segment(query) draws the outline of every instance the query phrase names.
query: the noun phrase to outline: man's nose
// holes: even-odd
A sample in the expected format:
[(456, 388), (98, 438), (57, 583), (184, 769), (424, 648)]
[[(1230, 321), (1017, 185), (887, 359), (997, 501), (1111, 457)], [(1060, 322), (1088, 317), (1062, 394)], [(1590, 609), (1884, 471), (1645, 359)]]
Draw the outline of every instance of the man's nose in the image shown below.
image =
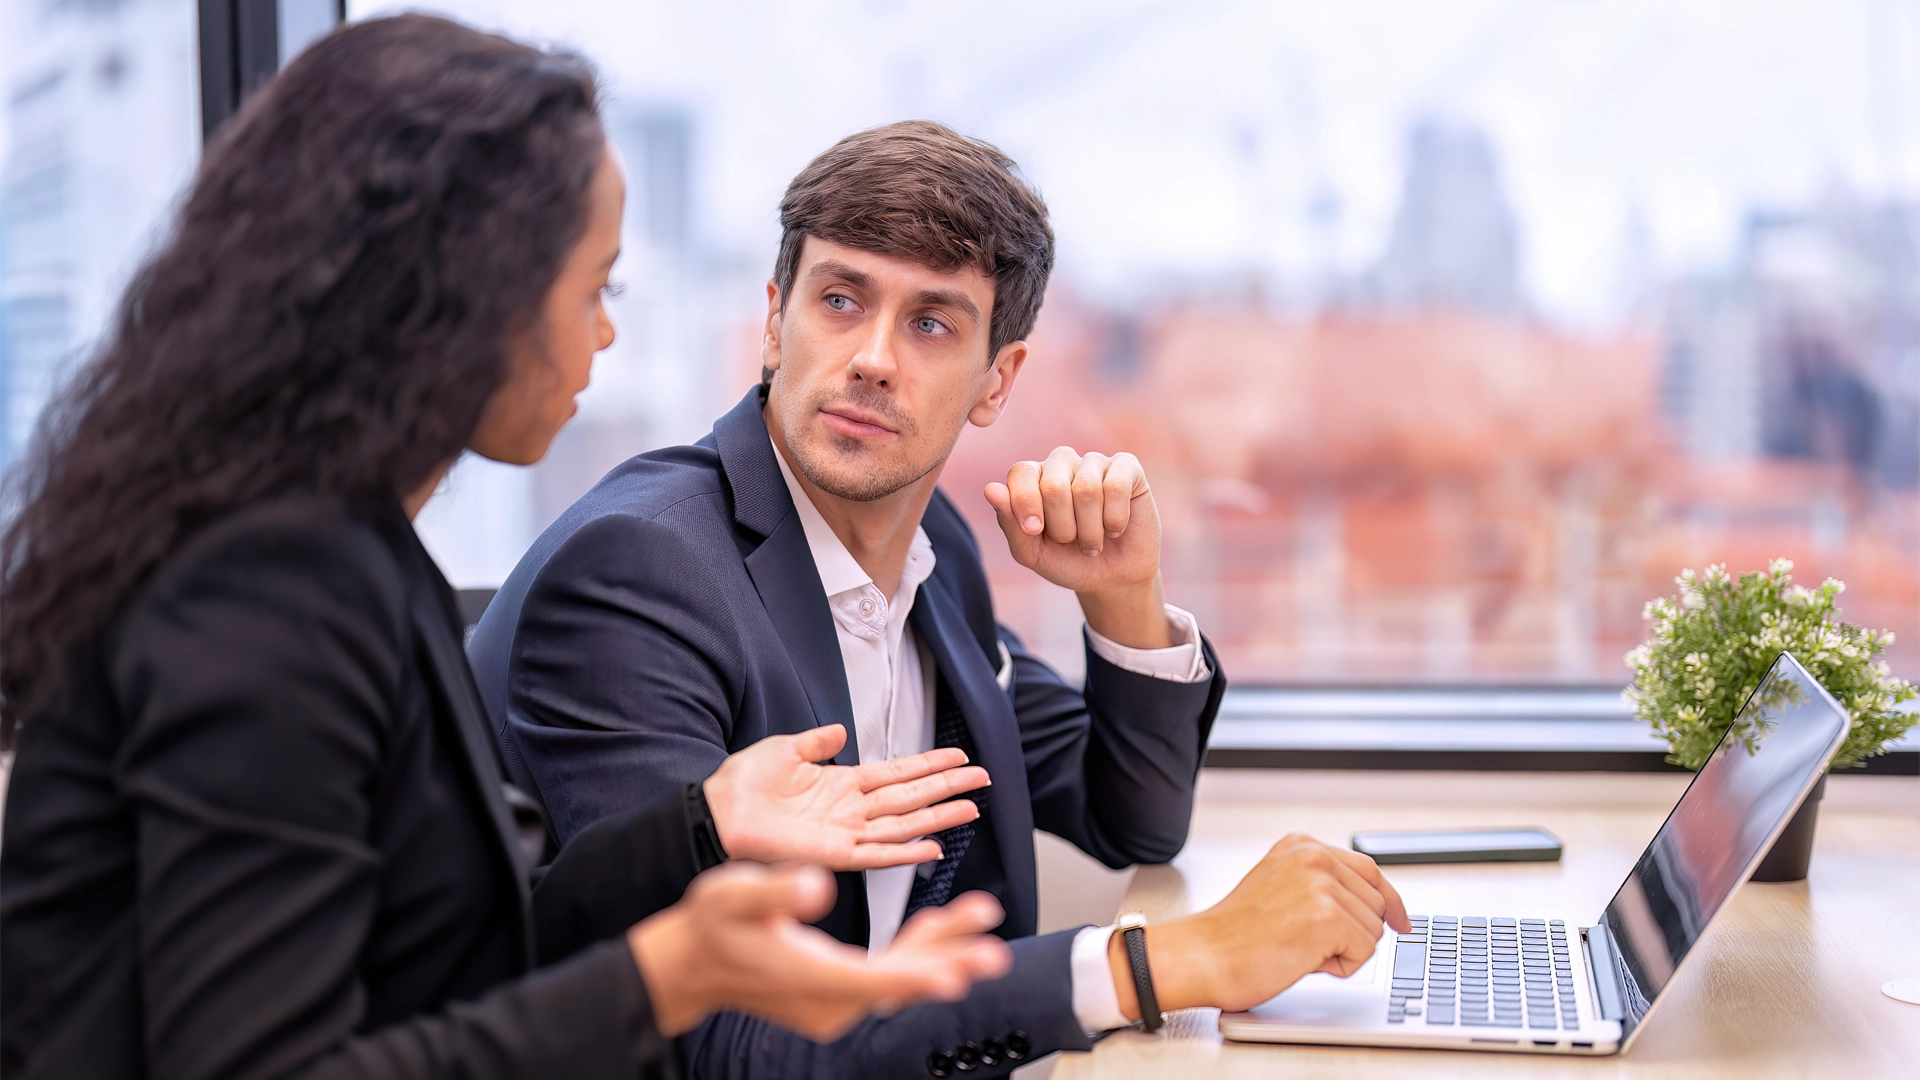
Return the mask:
[(891, 320), (875, 319), (849, 362), (849, 373), (856, 379), (883, 388), (888, 387), (897, 376), (896, 350)]

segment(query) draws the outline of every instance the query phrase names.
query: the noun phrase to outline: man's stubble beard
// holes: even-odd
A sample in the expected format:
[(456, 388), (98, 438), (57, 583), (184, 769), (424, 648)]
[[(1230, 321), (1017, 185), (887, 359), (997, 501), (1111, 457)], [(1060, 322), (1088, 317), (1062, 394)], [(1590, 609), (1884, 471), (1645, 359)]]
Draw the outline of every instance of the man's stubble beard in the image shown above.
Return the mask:
[[(825, 404), (854, 403), (880, 414), (897, 427), (902, 443), (911, 443), (918, 426), (898, 414), (883, 398), (844, 394), (828, 395), (803, 403), (798, 410), (789, 410), (776, 380), (772, 404), (781, 410), (782, 428), (788, 435), (786, 448), (792, 466), (814, 486), (834, 496), (854, 502), (871, 502), (881, 500), (911, 485), (940, 468), (951, 451), (951, 447), (925, 468), (911, 462), (898, 463), (886, 470), (848, 479), (831, 470), (832, 462), (816, 451), (816, 443), (799, 437), (803, 424), (819, 413)], [(858, 442), (829, 433), (820, 442), (828, 444), (826, 452), (842, 461), (858, 458)], [(837, 454), (841, 449), (852, 453)]]

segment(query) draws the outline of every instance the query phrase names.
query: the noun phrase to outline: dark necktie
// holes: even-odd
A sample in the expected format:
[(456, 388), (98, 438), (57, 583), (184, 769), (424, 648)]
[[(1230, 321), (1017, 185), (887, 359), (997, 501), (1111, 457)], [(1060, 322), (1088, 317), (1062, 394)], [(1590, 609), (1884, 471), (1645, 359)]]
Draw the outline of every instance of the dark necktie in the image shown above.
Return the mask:
[[(986, 813), (985, 792), (977, 790), (954, 798), (971, 798), (980, 809), (981, 817), (935, 834), (945, 855), (941, 860), (921, 866), (915, 878), (907, 906), (908, 917), (922, 907), (943, 905), (951, 899), (954, 875)], [(963, 714), (943, 675), (936, 673), (935, 714), (935, 747), (958, 747), (966, 752), (970, 764), (979, 764)]]

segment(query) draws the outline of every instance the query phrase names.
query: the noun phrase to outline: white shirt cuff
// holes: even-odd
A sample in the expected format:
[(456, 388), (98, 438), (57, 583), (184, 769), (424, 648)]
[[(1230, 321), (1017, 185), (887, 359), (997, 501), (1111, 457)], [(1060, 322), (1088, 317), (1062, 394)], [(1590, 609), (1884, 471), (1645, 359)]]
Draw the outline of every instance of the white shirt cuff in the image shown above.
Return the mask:
[(1201, 647), (1201, 637), (1194, 615), (1169, 603), (1165, 608), (1175, 645), (1164, 649), (1139, 649), (1118, 644), (1088, 627), (1087, 632), (1092, 649), (1099, 657), (1124, 670), (1165, 680), (1188, 683), (1209, 680), (1212, 676)]
[(1108, 942), (1115, 928), (1110, 925), (1103, 927), (1085, 927), (1076, 934), (1071, 947), (1070, 970), (1074, 1013), (1083, 1030), (1091, 1036), (1108, 1030), (1129, 1026), (1132, 1022), (1121, 1013), (1108, 959)]

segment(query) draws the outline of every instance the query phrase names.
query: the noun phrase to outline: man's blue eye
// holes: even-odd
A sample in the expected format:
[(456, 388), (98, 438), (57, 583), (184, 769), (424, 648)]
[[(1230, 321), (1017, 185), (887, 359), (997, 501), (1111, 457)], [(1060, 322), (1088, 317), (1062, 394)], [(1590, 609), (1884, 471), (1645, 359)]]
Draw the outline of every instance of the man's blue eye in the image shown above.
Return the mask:
[(832, 294), (827, 297), (827, 302), (830, 307), (837, 311), (843, 311), (850, 307), (852, 303), (851, 299), (844, 296), (836, 294)]
[(916, 321), (917, 328), (926, 334), (940, 334), (947, 332), (947, 327), (937, 319), (926, 317)]

